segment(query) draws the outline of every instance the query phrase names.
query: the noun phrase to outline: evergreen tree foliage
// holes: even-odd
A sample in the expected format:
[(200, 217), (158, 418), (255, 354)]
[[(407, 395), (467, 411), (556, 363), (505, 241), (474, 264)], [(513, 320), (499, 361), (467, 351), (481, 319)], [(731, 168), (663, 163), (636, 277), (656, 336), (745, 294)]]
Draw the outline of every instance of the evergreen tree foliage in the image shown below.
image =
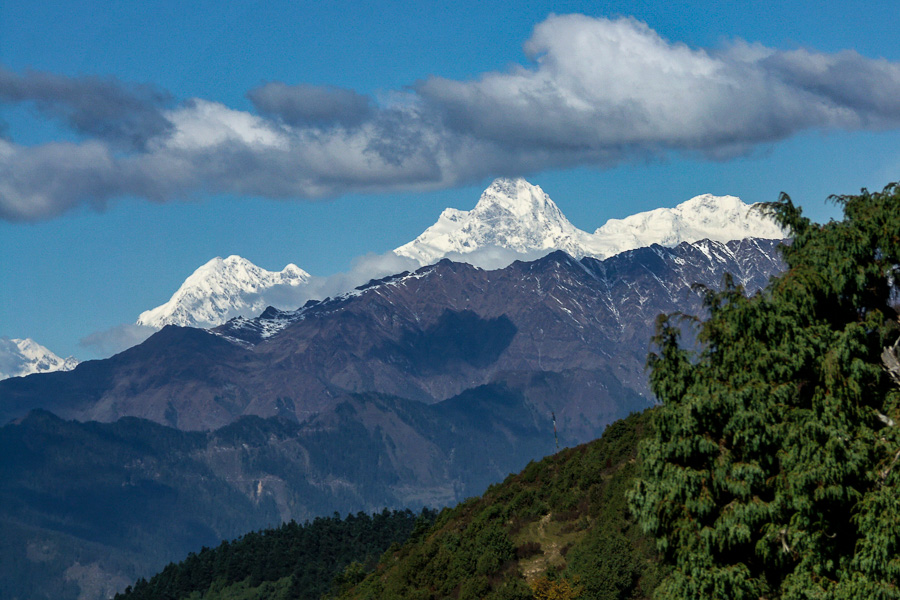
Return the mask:
[(673, 569), (657, 591), (657, 598), (784, 599), (831, 598), (849, 599), (900, 598), (900, 391), (882, 367), (882, 351), (898, 339), (896, 279), (900, 262), (900, 186), (893, 184), (881, 192), (831, 198), (843, 207), (844, 220), (820, 225), (808, 221), (786, 195), (767, 207), (778, 223), (791, 229), (794, 243), (782, 248), (788, 271), (750, 299), (729, 281), (721, 293), (706, 293), (709, 317), (699, 328), (700, 351), (691, 352), (679, 342), (681, 319), (677, 316), (661, 317), (655, 341), (659, 350), (649, 358), (653, 391), (663, 405), (653, 412), (654, 434), (641, 445), (641, 477), (630, 496), (631, 508)]

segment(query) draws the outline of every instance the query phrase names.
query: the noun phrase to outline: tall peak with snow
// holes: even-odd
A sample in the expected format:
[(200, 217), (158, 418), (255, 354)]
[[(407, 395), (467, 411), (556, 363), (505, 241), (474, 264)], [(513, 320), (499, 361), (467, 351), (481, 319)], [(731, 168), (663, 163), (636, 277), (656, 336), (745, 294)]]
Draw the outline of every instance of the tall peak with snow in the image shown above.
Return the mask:
[(44, 373), (56, 371), (68, 371), (74, 369), (78, 365), (79, 361), (73, 357), (63, 359), (48, 349), (29, 338), (19, 339), (12, 339), (5, 337), (0, 337), (0, 380), (12, 377), (24, 376), (36, 373)]
[(216, 257), (200, 267), (188, 277), (168, 302), (153, 309), (142, 312), (136, 324), (157, 328), (170, 324), (185, 326), (206, 326), (219, 324), (234, 316), (260, 313), (270, 304), (274, 304), (272, 290), (282, 288), (289, 289), (307, 283), (310, 278), (309, 274), (292, 263), (279, 272), (268, 271), (237, 255), (233, 255), (226, 258)]
[(580, 249), (590, 235), (573, 226), (544, 191), (522, 179), (496, 179), (483, 193), (471, 212), (449, 208), (443, 211), (437, 222), (414, 240), (396, 249), (394, 253), (417, 260), (422, 264), (430, 264), (450, 255), (458, 254), (463, 255), (485, 248), (497, 247), (523, 254), (560, 249), (574, 255), (583, 254)]
[(511, 179), (501, 178), (495, 180), (482, 194), (473, 212), (487, 212), (493, 210), (505, 211), (526, 221), (532, 221), (545, 219), (566, 221), (564, 217), (556, 205), (550, 198), (539, 186), (533, 185), (522, 178)]

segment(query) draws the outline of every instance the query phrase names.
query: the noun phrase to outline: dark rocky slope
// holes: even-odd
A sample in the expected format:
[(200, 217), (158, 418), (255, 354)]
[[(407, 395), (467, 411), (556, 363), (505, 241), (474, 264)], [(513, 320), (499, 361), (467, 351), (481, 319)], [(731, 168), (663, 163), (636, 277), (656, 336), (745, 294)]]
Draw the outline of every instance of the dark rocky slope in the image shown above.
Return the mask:
[(781, 267), (774, 240), (745, 240), (724, 244), (706, 241), (669, 248), (657, 246), (630, 251), (603, 261), (588, 258), (577, 261), (559, 251), (529, 263), (518, 262), (494, 272), (448, 261), (371, 284), (351, 294), (285, 313), (270, 309), (254, 320), (237, 319), (210, 332), (169, 326), (140, 345), (107, 360), (86, 362), (71, 372), (0, 381), (0, 423), (23, 415), (32, 408), (45, 408), (67, 418), (110, 422), (124, 416), (136, 416), (190, 431), (220, 428), (243, 415), (282, 416), (300, 421), (332, 410), (347, 393), (375, 392), (427, 403), (439, 402), (481, 385), (502, 384), (518, 393), (542, 414), (556, 413), (563, 431), (574, 441), (592, 439), (608, 422), (651, 404), (643, 366), (657, 314), (701, 311), (701, 294), (690, 287), (696, 283), (717, 288), (728, 271), (751, 292), (762, 287)]

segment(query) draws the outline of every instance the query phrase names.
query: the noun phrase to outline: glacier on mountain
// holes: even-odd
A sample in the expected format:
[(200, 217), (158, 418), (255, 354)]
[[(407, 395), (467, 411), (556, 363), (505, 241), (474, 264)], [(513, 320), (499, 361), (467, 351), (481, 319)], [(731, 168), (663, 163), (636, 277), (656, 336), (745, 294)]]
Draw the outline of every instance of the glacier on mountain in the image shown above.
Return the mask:
[(463, 255), (493, 246), (523, 254), (538, 251), (544, 254), (558, 249), (580, 258), (586, 254), (584, 250), (591, 242), (591, 235), (578, 229), (568, 221), (557, 206), (540, 187), (531, 185), (523, 179), (497, 179), (483, 193), (475, 208), (470, 211), (448, 208), (443, 211), (437, 222), (414, 240), (394, 250), (397, 254), (415, 259), (422, 265), (432, 264), (453, 253)]
[(62, 358), (30, 338), (18, 339), (11, 339), (7, 337), (0, 337), (0, 380), (12, 377), (25, 376), (36, 373), (44, 373), (56, 371), (68, 371), (74, 369), (80, 362), (73, 357)]

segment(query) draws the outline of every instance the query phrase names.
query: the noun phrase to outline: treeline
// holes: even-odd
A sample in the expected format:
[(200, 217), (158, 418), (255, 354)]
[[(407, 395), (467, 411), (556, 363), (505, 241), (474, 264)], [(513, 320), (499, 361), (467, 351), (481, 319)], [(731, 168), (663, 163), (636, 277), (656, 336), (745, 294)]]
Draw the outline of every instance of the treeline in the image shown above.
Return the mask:
[(353, 565), (349, 572), (363, 575), (392, 544), (398, 544), (407, 540), (416, 528), (425, 529), (434, 521), (437, 512), (426, 509), (417, 515), (411, 511), (385, 511), (372, 515), (360, 513), (342, 518), (337, 514), (332, 517), (321, 517), (301, 525), (293, 521), (276, 528), (248, 534), (231, 542), (227, 541), (215, 548), (204, 548), (198, 553), (192, 553), (182, 562), (169, 564), (164, 570), (149, 580), (141, 579), (123, 593), (115, 595), (115, 600), (178, 600), (184, 598), (239, 597), (221, 593), (234, 585), (244, 590), (253, 590), (267, 583), (279, 582), (277, 588), (286, 597), (315, 600), (329, 591), (336, 575)]

